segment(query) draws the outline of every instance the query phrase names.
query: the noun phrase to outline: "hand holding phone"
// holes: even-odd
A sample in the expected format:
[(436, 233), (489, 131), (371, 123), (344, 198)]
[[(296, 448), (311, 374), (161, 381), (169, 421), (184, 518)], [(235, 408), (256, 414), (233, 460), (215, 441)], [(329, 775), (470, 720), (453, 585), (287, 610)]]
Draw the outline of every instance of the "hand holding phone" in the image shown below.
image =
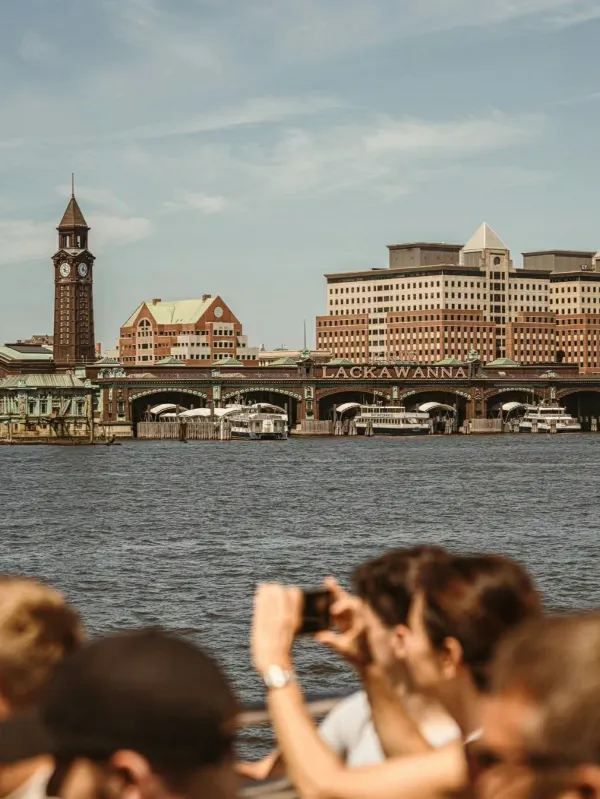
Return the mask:
[(314, 634), (329, 629), (331, 625), (331, 606), (333, 602), (333, 595), (329, 589), (324, 588), (306, 590), (302, 592), (303, 597), (302, 618), (298, 634)]

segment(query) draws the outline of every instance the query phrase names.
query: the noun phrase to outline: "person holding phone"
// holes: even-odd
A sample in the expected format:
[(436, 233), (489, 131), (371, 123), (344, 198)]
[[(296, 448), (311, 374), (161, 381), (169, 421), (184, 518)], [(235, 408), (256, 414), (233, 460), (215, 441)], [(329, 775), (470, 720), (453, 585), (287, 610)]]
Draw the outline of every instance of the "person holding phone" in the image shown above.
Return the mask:
[[(527, 619), (540, 614), (540, 600), (526, 571), (513, 561), (495, 555), (445, 558), (424, 565), (410, 607), (407, 630), (403, 637), (409, 676), (414, 686), (425, 695), (441, 702), (460, 727), (461, 739), (434, 750), (407, 713), (405, 705), (389, 692), (382, 702), (377, 729), (389, 760), (373, 767), (346, 768), (320, 738), (306, 710), (294, 670), (291, 652), (295, 635), (301, 624), (302, 595), (299, 589), (270, 584), (257, 587), (252, 634), (253, 661), (268, 690), (268, 704), (277, 738), (292, 781), (304, 799), (394, 799), (399, 795), (406, 799), (459, 794), (469, 788), (468, 770), (464, 746), (480, 734), (482, 694), (495, 650), (503, 635)], [(350, 651), (359, 639), (359, 607), (351, 615), (349, 605), (347, 611), (351, 616), (339, 634), (338, 645)], [(382, 695), (386, 687), (376, 679), (372, 692)], [(332, 644), (331, 632), (319, 634)], [(353, 649), (359, 656), (360, 644)]]
[[(372, 671), (377, 668), (384, 686), (383, 696), (389, 691), (403, 698), (411, 718), (415, 719), (420, 731), (433, 746), (440, 746), (457, 737), (459, 729), (437, 703), (423, 701), (419, 695), (411, 694), (408, 687), (404, 648), (402, 642), (412, 595), (420, 568), (431, 560), (447, 557), (447, 553), (438, 546), (417, 546), (390, 550), (360, 565), (353, 573), (352, 580), (354, 595), (348, 594), (331, 578), (326, 581), (325, 587), (302, 592), (302, 622), (298, 634), (311, 634), (349, 660), (364, 680), (368, 663)], [(364, 688), (340, 700), (319, 725), (319, 735), (332, 751), (349, 766), (373, 765), (386, 759), (374, 723), (370, 696)], [(279, 751), (274, 751), (255, 763), (238, 763), (238, 770), (243, 776), (257, 780), (280, 775), (283, 770)], [(332, 624), (345, 629), (347, 636), (327, 633)], [(375, 696), (376, 713), (380, 712), (382, 702)]]

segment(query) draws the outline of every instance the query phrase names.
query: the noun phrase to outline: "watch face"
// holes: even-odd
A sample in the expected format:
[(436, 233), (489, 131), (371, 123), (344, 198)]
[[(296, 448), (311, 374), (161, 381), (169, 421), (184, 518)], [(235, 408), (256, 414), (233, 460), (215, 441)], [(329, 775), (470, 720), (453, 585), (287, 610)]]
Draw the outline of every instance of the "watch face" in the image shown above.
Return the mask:
[(219, 306), (217, 306), (214, 310), (214, 314), (216, 318), (221, 318), (223, 314), (223, 309)]
[(63, 262), (62, 264), (61, 262), (59, 269), (61, 276), (66, 277), (70, 275), (71, 268), (69, 263), (67, 262)]
[(85, 277), (87, 275), (88, 271), (88, 267), (86, 263), (82, 262), (81, 261), (78, 265), (78, 272), (81, 277)]

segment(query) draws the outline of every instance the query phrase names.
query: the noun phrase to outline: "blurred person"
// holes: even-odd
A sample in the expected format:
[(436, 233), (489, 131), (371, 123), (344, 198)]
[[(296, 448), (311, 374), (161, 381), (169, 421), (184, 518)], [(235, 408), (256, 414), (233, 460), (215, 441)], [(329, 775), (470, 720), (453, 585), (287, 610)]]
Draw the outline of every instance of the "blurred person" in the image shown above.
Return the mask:
[[(387, 753), (393, 757), (375, 767), (346, 768), (320, 739), (305, 707), (293, 669), (291, 648), (300, 623), (302, 598), (298, 589), (264, 584), (257, 589), (252, 636), (253, 661), (268, 690), (268, 703), (275, 731), (290, 776), (302, 796), (308, 799), (365, 799), (390, 799), (400, 794), (406, 799), (465, 793), (469, 785), (464, 744), (480, 735), (481, 696), (487, 685), (489, 667), (501, 637), (531, 616), (540, 614), (540, 601), (527, 573), (515, 562), (496, 556), (473, 556), (435, 560), (424, 566), (410, 607), (407, 629), (402, 635), (409, 675), (415, 688), (440, 701), (460, 727), (461, 739), (434, 750), (407, 715), (404, 703), (387, 694), (388, 710), (380, 716), (377, 730)], [(341, 648), (357, 640), (356, 629), (361, 627), (358, 609), (340, 634)]]
[(492, 672), (492, 694), (484, 703), (482, 736), (469, 752), (478, 796), (482, 799), (501, 796), (510, 799), (600, 799), (600, 612), (582, 615), (548, 618), (525, 625), (501, 645)]
[[(325, 582), (336, 599), (331, 612), (338, 618), (350, 611), (362, 614), (360, 630), (355, 626), (348, 637), (340, 641), (340, 636), (322, 632), (316, 638), (347, 658), (358, 671), (367, 689), (358, 691), (343, 699), (332, 709), (319, 726), (319, 733), (327, 745), (350, 767), (380, 763), (385, 757), (373, 721), (369, 693), (378, 684), (375, 706), (379, 712), (388, 692), (403, 698), (409, 715), (417, 722), (420, 732), (434, 746), (443, 745), (459, 735), (456, 724), (432, 701), (424, 702), (419, 695), (408, 693), (403, 641), (412, 595), (416, 587), (419, 571), (426, 562), (449, 556), (440, 546), (418, 546), (390, 550), (358, 566), (351, 577), (355, 597), (347, 593), (331, 578)], [(260, 780), (283, 772), (278, 752), (272, 752), (257, 763), (238, 763), (238, 772), (247, 777)], [(379, 684), (374, 674), (377, 669)]]
[(232, 799), (238, 786), (233, 770), (233, 739), (238, 705), (224, 675), (213, 659), (195, 645), (159, 630), (151, 629), (119, 634), (93, 641), (59, 665), (35, 711), (11, 718), (0, 726), (0, 763), (50, 753), (55, 757), (56, 769), (49, 783), (49, 794), (68, 799), (200, 799)]
[[(37, 581), (22, 577), (2, 575), (0, 579), (0, 722), (26, 710), (38, 700), (61, 660), (79, 647), (83, 639), (83, 630), (78, 614), (58, 591)], [(52, 759), (47, 752), (40, 752), (12, 763), (0, 765), (0, 796), (4, 799), (38, 799), (45, 796), (47, 782), (53, 768)]]

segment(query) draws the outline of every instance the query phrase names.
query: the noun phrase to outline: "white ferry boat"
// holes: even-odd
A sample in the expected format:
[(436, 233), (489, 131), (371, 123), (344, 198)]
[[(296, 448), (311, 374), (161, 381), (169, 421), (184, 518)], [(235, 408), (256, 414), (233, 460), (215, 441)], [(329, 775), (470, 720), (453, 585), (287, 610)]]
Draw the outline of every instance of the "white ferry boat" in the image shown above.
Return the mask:
[(426, 435), (432, 432), (432, 425), (429, 413), (420, 411), (409, 411), (403, 406), (361, 405), (354, 419), (356, 430), (359, 435)]
[(562, 432), (576, 432), (581, 431), (581, 424), (575, 419), (567, 413), (566, 409), (556, 404), (543, 405), (528, 405), (519, 423), (519, 431), (522, 432)]
[(255, 403), (257, 404), (237, 408), (225, 416), (231, 426), (231, 434), (233, 438), (248, 438), (252, 440), (270, 439), (284, 440), (288, 438), (288, 416), (284, 408), (266, 403)]

